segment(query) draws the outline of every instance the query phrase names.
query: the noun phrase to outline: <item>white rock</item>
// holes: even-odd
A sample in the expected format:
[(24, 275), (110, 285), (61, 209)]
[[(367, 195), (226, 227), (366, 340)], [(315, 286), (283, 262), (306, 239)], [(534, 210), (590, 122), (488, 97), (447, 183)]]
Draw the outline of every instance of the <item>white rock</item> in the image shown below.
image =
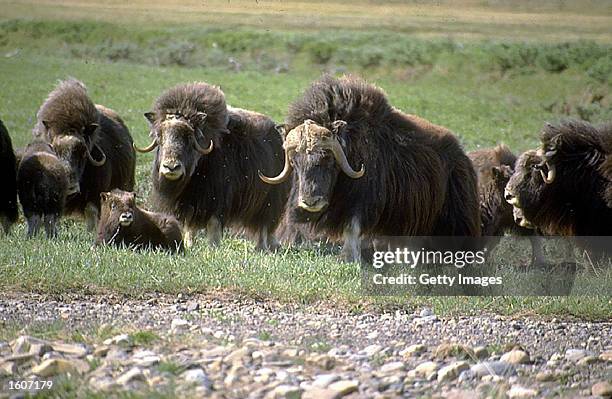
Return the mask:
[(438, 372), (438, 376), (437, 378), (438, 382), (444, 382), (453, 380), (457, 378), (461, 372), (469, 369), (470, 368), (469, 364), (465, 361), (458, 361), (442, 368)]
[(172, 320), (171, 325), (171, 330), (170, 328), (171, 333), (176, 333), (183, 332), (189, 329), (190, 325), (189, 321), (182, 319), (177, 318)]
[(312, 386), (319, 388), (326, 388), (331, 384), (339, 380), (340, 380), (340, 376), (335, 374), (321, 374), (316, 376), (314, 382), (313, 380)]
[(116, 383), (120, 385), (126, 385), (133, 381), (145, 381), (146, 379), (142, 370), (138, 367), (134, 367), (129, 370), (117, 378)]
[(516, 368), (511, 364), (506, 362), (500, 361), (493, 361), (489, 362), (482, 362), (472, 366), (470, 370), (478, 377), (483, 377), (487, 375), (507, 376), (511, 376), (516, 374)]
[(590, 352), (585, 350), (579, 349), (568, 349), (565, 354), (565, 359), (569, 361), (576, 362), (577, 362), (586, 357), (590, 355), (594, 355)]
[(108, 339), (103, 342), (104, 345), (109, 345), (116, 344), (114, 345), (128, 344), (130, 339), (128, 334), (121, 334), (114, 337)]
[(392, 373), (400, 371), (402, 371), (405, 369), (405, 365), (403, 362), (399, 361), (397, 362), (393, 362), (385, 364), (381, 366), (380, 371), (383, 373)]
[(373, 344), (368, 346), (361, 351), (360, 350), (360, 354), (363, 354), (369, 357), (373, 356), (379, 353), (383, 348), (382, 346), (377, 344)]
[(203, 369), (199, 368), (191, 369), (186, 371), (181, 374), (181, 377), (188, 383), (192, 383), (200, 385), (206, 387), (207, 389), (211, 389), (213, 384)]
[(527, 398), (531, 398), (537, 396), (538, 392), (537, 390), (525, 388), (517, 385), (514, 385), (510, 390), (506, 392), (506, 395), (511, 399), (515, 398), (518, 399)]

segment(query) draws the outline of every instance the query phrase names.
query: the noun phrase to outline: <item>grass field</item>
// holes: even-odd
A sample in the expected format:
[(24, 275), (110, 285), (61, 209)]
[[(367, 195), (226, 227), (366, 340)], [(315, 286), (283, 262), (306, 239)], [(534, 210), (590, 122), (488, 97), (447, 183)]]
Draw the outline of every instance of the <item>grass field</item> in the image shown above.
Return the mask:
[[(375, 6), (366, 2), (305, 3), (265, 2), (206, 2), (186, 1), (125, 2), (55, 1), (0, 1), (0, 114), (18, 147), (28, 142), (38, 108), (57, 81), (71, 75), (86, 82), (93, 100), (117, 110), (125, 120), (138, 144), (147, 143), (147, 125), (142, 115), (163, 90), (179, 82), (201, 80), (220, 85), (232, 105), (257, 110), (281, 122), (289, 104), (321, 73), (358, 73), (385, 89), (393, 105), (453, 129), (468, 150), (504, 141), (517, 152), (535, 146), (541, 124), (570, 116), (587, 119), (595, 123), (612, 119), (611, 95), (612, 69), (612, 12), (607, 1), (590, 1), (586, 7), (573, 2), (541, 2), (536, 9), (527, 2), (466, 2), (461, 6), (390, 2)], [(50, 242), (41, 238), (25, 241), (22, 225), (10, 237), (0, 239), (0, 291), (34, 290), (49, 293), (114, 291), (131, 295), (154, 291), (173, 293), (203, 292), (220, 288), (288, 301), (333, 300), (358, 310), (374, 302), (386, 306), (433, 306), (440, 312), (574, 315), (594, 319), (611, 319), (612, 303), (609, 297), (540, 298), (401, 298), (377, 300), (360, 296), (358, 266), (338, 262), (337, 256), (312, 248), (286, 249), (275, 255), (259, 255), (250, 243), (236, 239), (226, 240), (219, 249), (208, 248), (202, 239), (188, 255), (175, 257), (154, 253), (133, 253), (127, 250), (90, 249), (93, 238), (78, 221), (64, 220), (60, 239)], [(144, 199), (148, 195), (151, 155), (138, 156), (137, 190)]]

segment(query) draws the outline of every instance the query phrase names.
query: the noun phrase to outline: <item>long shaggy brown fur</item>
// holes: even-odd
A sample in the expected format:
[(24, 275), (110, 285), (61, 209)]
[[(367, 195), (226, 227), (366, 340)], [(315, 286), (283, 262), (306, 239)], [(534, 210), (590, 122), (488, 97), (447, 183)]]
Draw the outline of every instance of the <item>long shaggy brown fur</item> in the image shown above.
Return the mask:
[(12, 224), (16, 223), (18, 216), (16, 179), (16, 160), (10, 136), (2, 121), (0, 119), (0, 170), (2, 170), (2, 190), (0, 190), (0, 223), (7, 234)]
[[(34, 136), (53, 143), (62, 137), (73, 136), (89, 145), (91, 153), (99, 159), (101, 155), (94, 145), (98, 146), (106, 155), (106, 163), (101, 166), (95, 166), (87, 162), (82, 170), (71, 164), (80, 186), (80, 193), (69, 197), (66, 206), (66, 212), (83, 213), (87, 206), (92, 205), (99, 211), (99, 193), (115, 188), (130, 190), (134, 188), (135, 153), (132, 147), (132, 139), (128, 129), (122, 119), (113, 111), (101, 105), (95, 105), (89, 97), (85, 85), (76, 79), (69, 79), (61, 82), (49, 95), (38, 111), (37, 117), (38, 121), (34, 129)], [(56, 144), (56, 149), (61, 156), (69, 161), (69, 155), (64, 154)], [(99, 125), (95, 130), (89, 131), (93, 124)]]
[[(612, 148), (612, 135), (608, 132), (600, 130), (585, 122), (579, 121), (569, 121), (556, 125), (546, 124), (542, 132), (541, 139), (544, 153), (554, 151), (554, 155), (544, 157), (532, 151), (523, 154), (518, 160), (516, 170), (508, 185), (508, 190), (518, 198), (520, 207), (528, 220), (547, 234), (573, 236), (604, 236), (612, 234), (612, 210), (606, 202), (606, 189), (610, 183), (606, 168), (606, 162), (610, 154), (607, 149)], [(545, 184), (538, 169), (547, 168), (547, 164), (556, 167), (556, 177), (551, 184)]]
[[(356, 77), (335, 78), (327, 76), (312, 84), (300, 99), (291, 105), (287, 121), (287, 132), (309, 119), (330, 130), (335, 120), (346, 121), (345, 152), (350, 165), (365, 165), (365, 175), (359, 179), (351, 179), (343, 174), (339, 175), (327, 210), (316, 221), (311, 221), (316, 229), (338, 238), (354, 217), (359, 219), (363, 235), (439, 235), (480, 236), (480, 221), (476, 175), (469, 159), (456, 138), (449, 130), (412, 115), (405, 114), (391, 106), (382, 90)], [(293, 188), (290, 199), (290, 204), (297, 204), (297, 190)]]
[[(181, 229), (180, 225), (174, 217), (160, 213), (147, 211), (137, 206), (134, 193), (114, 189), (110, 192), (102, 193), (102, 211), (96, 239), (96, 245), (103, 245), (126, 246), (136, 249), (161, 249), (171, 252), (182, 252), (183, 248)], [(128, 213), (131, 219), (130, 225), (122, 225), (121, 216)]]
[[(283, 166), (282, 138), (276, 130), (274, 122), (268, 117), (258, 113), (226, 106), (224, 94), (219, 88), (201, 82), (177, 86), (167, 91), (154, 104), (155, 119), (151, 131), (154, 139), (158, 135), (166, 113), (182, 115), (194, 128), (199, 128), (207, 140), (213, 140), (214, 148), (210, 154), (201, 156), (194, 149), (191, 154), (182, 154), (189, 163), (195, 162), (194, 172), (179, 182), (167, 180), (159, 177), (161, 149), (158, 148), (153, 167), (153, 199), (157, 209), (173, 214), (189, 229), (196, 230), (204, 227), (213, 216), (221, 222), (221, 226), (233, 225), (253, 233), (264, 230), (269, 234), (273, 233), (281, 218), (288, 191), (288, 185), (284, 184), (273, 187), (263, 183), (258, 176), (258, 170), (270, 174), (279, 173)], [(197, 118), (197, 112), (205, 112), (207, 116), (203, 123)]]
[(504, 189), (514, 170), (514, 166), (517, 158), (505, 144), (501, 144), (493, 148), (486, 148), (472, 151), (467, 154), (471, 160), (477, 173), (478, 180), (481, 216), (481, 228), (483, 236), (495, 236), (502, 235), (509, 230), (517, 230), (518, 226), (514, 223), (511, 205), (504, 200)]
[(43, 141), (34, 141), (25, 148), (18, 170), (18, 192), (21, 205), (28, 224), (28, 238), (37, 235), (41, 222), (44, 225), (48, 239), (57, 235), (57, 224), (64, 210), (69, 183), (70, 167), (66, 162), (60, 159), (49, 144)]

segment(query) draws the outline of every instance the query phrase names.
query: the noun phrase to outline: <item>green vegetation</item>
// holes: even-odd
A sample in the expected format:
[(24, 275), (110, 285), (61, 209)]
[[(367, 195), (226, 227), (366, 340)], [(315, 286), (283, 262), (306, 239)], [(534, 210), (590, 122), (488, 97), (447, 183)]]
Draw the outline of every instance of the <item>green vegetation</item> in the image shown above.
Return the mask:
[[(566, 117), (579, 117), (597, 123), (612, 119), (612, 65), (609, 9), (602, 2), (591, 16), (572, 9), (537, 9), (526, 15), (474, 5), (474, 12), (457, 12), (456, 21), (444, 25), (444, 9), (424, 8), (423, 21), (413, 15), (412, 5), (388, 3), (389, 10), (344, 2), (333, 3), (320, 24), (322, 30), (305, 29), (307, 12), (291, 2), (282, 24), (266, 10), (263, 26), (255, 20), (258, 8), (254, 2), (236, 16), (220, 3), (218, 11), (207, 14), (189, 12), (190, 3), (176, 5), (177, 13), (164, 12), (171, 2), (154, 2), (146, 8), (160, 23), (148, 23), (137, 5), (126, 5), (122, 12), (113, 14), (106, 7), (92, 20), (81, 1), (73, 7), (46, 4), (34, 9), (22, 2), (0, 2), (13, 4), (0, 21), (0, 114), (18, 147), (27, 144), (38, 107), (58, 80), (71, 75), (86, 82), (93, 100), (113, 108), (124, 118), (138, 144), (147, 143), (148, 127), (142, 115), (163, 90), (179, 82), (201, 80), (220, 85), (232, 105), (252, 109), (282, 120), (290, 103), (321, 73), (357, 73), (384, 88), (393, 104), (406, 112), (417, 114), (456, 132), (468, 150), (504, 141), (517, 152), (537, 146), (537, 134), (543, 123)], [(345, 304), (356, 313), (375, 305), (384, 308), (433, 306), (438, 313), (479, 313), (567, 315), (592, 319), (610, 319), (611, 300), (606, 297), (534, 298), (363, 298), (358, 266), (339, 262), (336, 255), (313, 247), (285, 249), (274, 255), (258, 253), (249, 242), (229, 236), (219, 248), (211, 248), (200, 238), (193, 250), (182, 256), (91, 247), (94, 238), (78, 220), (63, 219), (60, 239), (49, 241), (39, 238), (25, 241), (23, 224), (7, 238), (0, 238), (0, 290), (37, 291), (49, 293), (114, 291), (136, 296), (146, 292), (191, 293), (220, 289), (304, 304), (323, 299)], [(151, 155), (138, 155), (137, 190), (143, 203), (148, 198)], [(498, 27), (485, 20), (493, 13), (505, 22)], [(346, 8), (359, 17), (346, 19)], [(177, 15), (186, 18), (187, 23), (177, 23)], [(404, 25), (394, 14), (407, 17)], [(556, 13), (552, 23), (546, 12)], [(525, 28), (516, 32), (516, 23)]]

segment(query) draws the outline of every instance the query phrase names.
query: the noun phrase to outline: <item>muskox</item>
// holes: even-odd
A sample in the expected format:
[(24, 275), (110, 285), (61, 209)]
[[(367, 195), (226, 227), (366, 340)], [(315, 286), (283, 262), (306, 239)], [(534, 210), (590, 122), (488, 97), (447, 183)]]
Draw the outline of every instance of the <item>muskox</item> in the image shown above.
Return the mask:
[(157, 148), (152, 172), (153, 190), (152, 200), (157, 209), (174, 215), (183, 224), (185, 244), (189, 247), (196, 231), (205, 227), (211, 244), (215, 245), (221, 240), (223, 227), (228, 225), (245, 230), (256, 236), (258, 248), (263, 250), (274, 249), (278, 244), (273, 233), (281, 218), (288, 193), (288, 184), (272, 187), (260, 181), (258, 177), (258, 169), (272, 175), (281, 171), (283, 160), (282, 139), (271, 119), (261, 114), (227, 106), (224, 94), (219, 88), (205, 83), (181, 84), (165, 92), (155, 101), (152, 112), (145, 114), (150, 123), (152, 143), (141, 151), (151, 151)]
[(11, 139), (5, 126), (0, 119), (0, 170), (2, 170), (2, 188), (0, 191), (0, 222), (6, 235), (10, 232), (10, 226), (17, 221), (18, 215), (16, 179), (16, 161)]
[(355, 77), (334, 78), (327, 76), (312, 84), (299, 101), (291, 105), (285, 128), (285, 164), (282, 172), (274, 178), (264, 172), (260, 177), (268, 184), (279, 184), (294, 176), (289, 200), (291, 216), (295, 222), (312, 224), (316, 231), (326, 233), (333, 238), (344, 238), (343, 256), (349, 260), (357, 260), (361, 258), (359, 238), (363, 236), (428, 236), (433, 235), (454, 236), (480, 236), (480, 222), (476, 173), (453, 132), (415, 116), (406, 114), (391, 106), (382, 90)]
[(516, 164), (516, 169), (506, 188), (506, 200), (514, 206), (521, 209), (523, 218), (529, 223), (550, 235), (575, 236), (604, 236), (612, 234), (612, 208), (607, 205), (606, 190), (610, 183), (609, 159), (612, 155), (612, 131), (596, 128), (586, 122), (578, 121), (568, 121), (557, 125), (546, 124), (541, 135), (542, 145), (541, 149), (528, 151), (521, 155)]
[(106, 244), (118, 246), (122, 245), (137, 249), (161, 249), (171, 252), (182, 251), (183, 247), (180, 223), (173, 216), (147, 211), (139, 208), (136, 203), (136, 197), (134, 193), (115, 189), (110, 192), (101, 193), (101, 214), (96, 241), (96, 245)]
[(72, 78), (61, 82), (49, 95), (37, 113), (37, 123), (34, 129), (34, 136), (49, 142), (59, 156), (71, 165), (70, 184), (77, 191), (66, 200), (66, 212), (71, 213), (84, 214), (87, 220), (88, 230), (94, 230), (98, 219), (100, 207), (100, 193), (116, 188), (126, 190), (132, 190), (134, 186), (135, 156), (132, 139), (126, 126), (120, 117), (113, 111), (101, 105), (95, 105), (91, 100), (83, 83)]
[(504, 195), (505, 188), (513, 173), (517, 158), (506, 145), (501, 144), (493, 148), (486, 148), (472, 151), (467, 154), (471, 160), (477, 173), (479, 192), (482, 235), (486, 237), (486, 242), (489, 252), (497, 245), (500, 239), (496, 237), (502, 236), (506, 233), (523, 236), (529, 236), (532, 247), (532, 263), (543, 263), (543, 255), (540, 239), (535, 236), (535, 232), (525, 219), (517, 212), (513, 212), (513, 207), (505, 200)]
[(17, 175), (19, 200), (28, 226), (27, 235), (29, 239), (37, 234), (43, 223), (47, 238), (54, 238), (57, 234), (57, 224), (64, 210), (67, 195), (74, 194), (76, 188), (69, 185), (70, 165), (58, 157), (49, 143), (38, 139), (28, 145), (21, 156)]

